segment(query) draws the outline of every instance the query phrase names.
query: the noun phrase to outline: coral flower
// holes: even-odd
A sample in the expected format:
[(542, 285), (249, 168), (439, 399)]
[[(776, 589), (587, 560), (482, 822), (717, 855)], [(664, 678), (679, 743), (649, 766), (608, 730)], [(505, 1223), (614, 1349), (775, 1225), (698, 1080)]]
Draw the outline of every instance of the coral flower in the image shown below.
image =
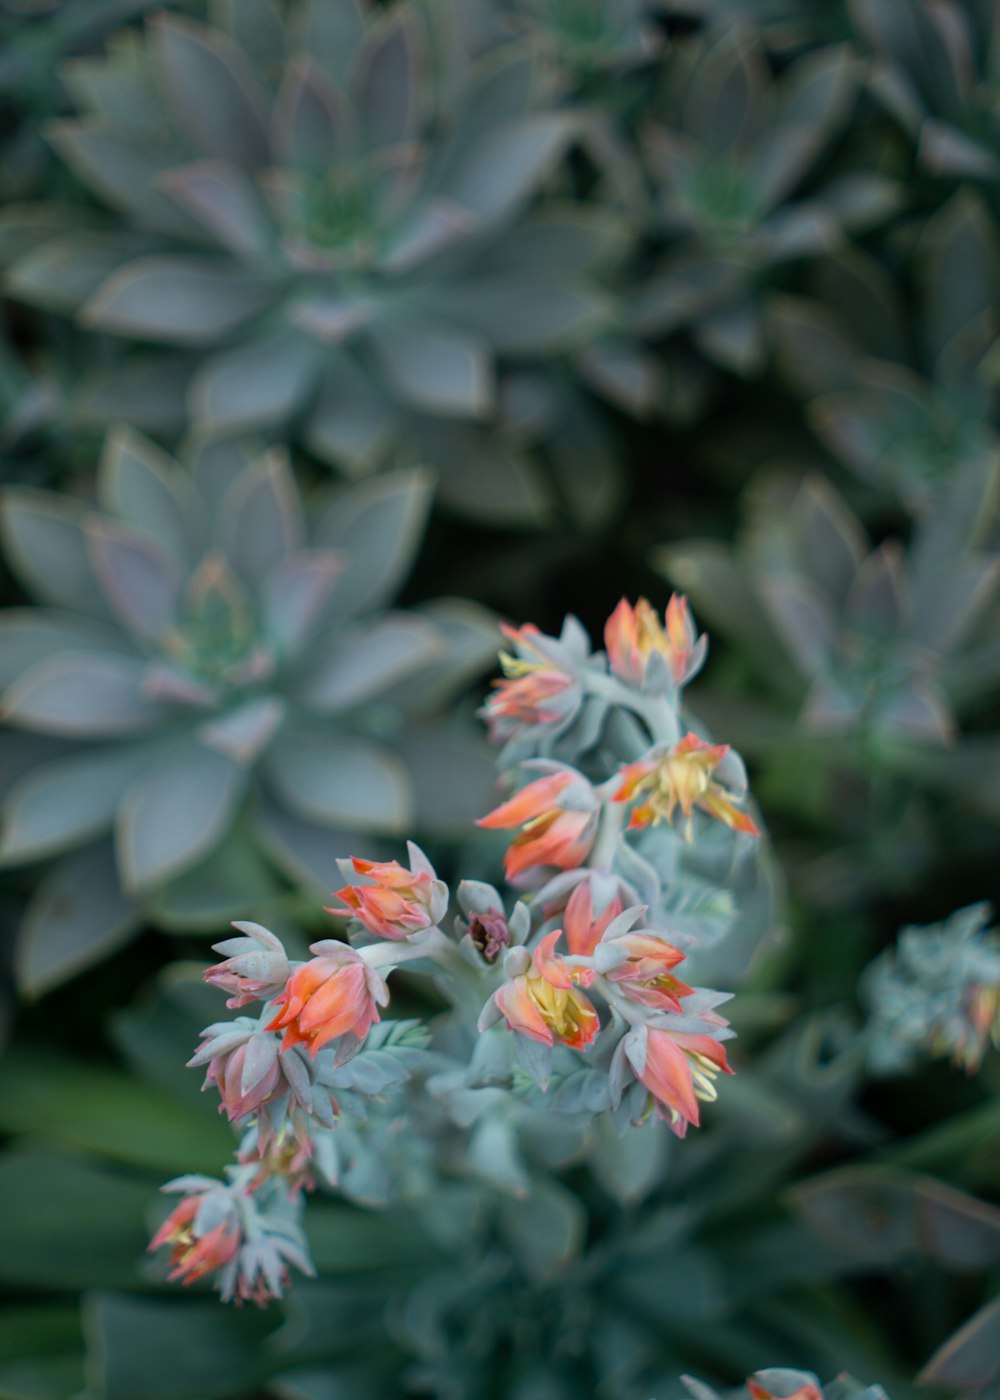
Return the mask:
[(284, 948), (277, 936), (258, 924), (247, 922), (234, 922), (233, 926), (245, 936), (225, 940), (213, 946), (214, 950), (227, 955), (226, 960), (203, 973), (206, 982), (233, 994), (226, 1004), (229, 1009), (237, 1009), (255, 1000), (266, 1000), (279, 991), (288, 979), (289, 967)]
[(684, 960), (684, 954), (665, 940), (648, 933), (635, 932), (623, 935), (614, 941), (614, 947), (627, 953), (625, 961), (612, 969), (606, 975), (610, 980), (620, 985), (621, 989), (630, 1000), (658, 1010), (681, 1012), (680, 998), (691, 994), (692, 988), (672, 975), (672, 969)]
[(332, 1039), (348, 1034), (364, 1040), (372, 1024), (380, 1020), (378, 1006), (388, 1005), (389, 995), (385, 982), (357, 951), (331, 939), (310, 946), (316, 956), (293, 973), (282, 995), (277, 999), (278, 1013), (267, 1025), (267, 1030), (283, 1030), (282, 1051), (300, 1043), (307, 1045), (311, 1056)]
[(515, 645), (518, 655), (500, 652), (500, 660), (505, 679), (494, 681), (495, 693), (485, 702), (484, 711), (494, 740), (507, 737), (519, 727), (553, 723), (564, 719), (577, 707), (580, 697), (579, 683), (544, 652), (542, 632), (531, 623), (517, 629), (502, 623), (501, 630)]
[(237, 1122), (284, 1093), (287, 1087), (280, 1069), (276, 1039), (264, 1032), (252, 1031), (235, 1044), (231, 1035), (226, 1036), (224, 1027), (218, 1025), (207, 1028), (205, 1040), (199, 1047), (188, 1066), (208, 1065), (204, 1087), (215, 1084), (220, 1096), (219, 1112), (224, 1111), (231, 1122)]
[[(364, 877), (364, 883), (348, 884), (333, 895), (346, 905), (346, 909), (326, 909), (328, 913), (343, 917), (354, 916), (374, 935), (399, 941), (437, 924), (446, 911), (448, 895), (444, 882), (437, 879), (425, 857), (422, 869), (407, 869), (397, 862), (374, 862), (355, 857), (350, 861), (355, 872)], [(410, 842), (411, 857), (421, 858), (422, 853)]]
[(589, 783), (572, 769), (560, 769), (530, 783), (512, 798), (478, 821), (477, 825), (490, 829), (523, 827), (511, 843), (505, 857), (505, 873), (512, 882), (526, 871), (539, 866), (553, 866), (563, 869), (574, 869), (584, 862), (593, 843), (597, 819), (597, 802)]
[(763, 1384), (759, 1378), (769, 1374), (764, 1371), (749, 1378), (746, 1383), (746, 1388), (753, 1400), (823, 1400), (822, 1391), (816, 1384), (807, 1382), (792, 1391), (788, 1395), (783, 1397), (777, 1392), (773, 1391)]
[(622, 911), (622, 903), (618, 894), (614, 895), (604, 912), (595, 918), (593, 906), (593, 896), (589, 882), (585, 880), (576, 886), (567, 902), (563, 917), (566, 939), (571, 953), (578, 956), (591, 956), (608, 926)]
[(231, 1217), (226, 1218), (200, 1236), (195, 1233), (195, 1218), (202, 1204), (202, 1198), (197, 1195), (184, 1197), (170, 1213), (150, 1242), (148, 1250), (153, 1251), (169, 1243), (171, 1247), (169, 1280), (173, 1281), (182, 1280), (186, 1286), (227, 1264), (234, 1256), (240, 1247), (242, 1236), (239, 1224)]
[(708, 1034), (675, 1032), (651, 1026), (646, 1032), (645, 1058), (640, 1058), (633, 1040), (626, 1044), (626, 1053), (637, 1077), (654, 1099), (658, 1116), (666, 1120), (674, 1133), (683, 1139), (689, 1125), (700, 1126), (698, 1100), (713, 1101), (717, 1096), (714, 1081), (719, 1072), (732, 1073), (722, 1044)]
[(600, 1028), (598, 1014), (588, 998), (578, 990), (575, 984), (589, 985), (594, 975), (590, 969), (571, 967), (552, 950), (561, 936), (561, 930), (555, 930), (544, 938), (536, 949), (527, 972), (510, 980), (495, 993), (493, 1001), (510, 1028), (532, 1039), (551, 1046), (559, 1042), (580, 1050), (590, 1044)]
[(605, 643), (612, 673), (633, 686), (642, 684), (650, 657), (657, 653), (665, 659), (675, 685), (680, 685), (693, 676), (703, 663), (706, 647), (705, 638), (699, 638), (684, 595), (673, 594), (667, 606), (664, 625), (647, 599), (641, 597), (634, 608), (625, 598), (621, 600), (605, 626)]
[(690, 840), (692, 810), (697, 807), (734, 830), (754, 835), (761, 834), (749, 815), (736, 804), (736, 795), (713, 778), (714, 771), (731, 755), (727, 745), (710, 745), (693, 733), (689, 733), (670, 748), (628, 765), (620, 770), (621, 784), (614, 796), (614, 801), (631, 801), (641, 799), (633, 809), (629, 824), (630, 828), (639, 828), (671, 820), (676, 808), (680, 808), (687, 822), (687, 833)]

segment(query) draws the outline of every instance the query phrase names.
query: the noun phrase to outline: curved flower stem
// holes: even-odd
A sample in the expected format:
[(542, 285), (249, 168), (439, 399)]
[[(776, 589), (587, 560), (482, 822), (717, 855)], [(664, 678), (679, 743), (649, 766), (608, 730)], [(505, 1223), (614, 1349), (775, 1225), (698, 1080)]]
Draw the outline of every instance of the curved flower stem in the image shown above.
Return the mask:
[(587, 866), (598, 871), (609, 872), (612, 867), (618, 843), (622, 832), (626, 812), (625, 803), (604, 800), (602, 804), (598, 827), (594, 842), (586, 862)]
[(589, 692), (630, 711), (645, 723), (653, 743), (673, 744), (681, 737), (676, 711), (665, 694), (659, 693), (643, 693), (626, 686), (611, 676), (588, 674), (586, 678), (586, 686)]
[(412, 942), (383, 942), (365, 947), (358, 950), (367, 963), (386, 977), (403, 964), (422, 960), (431, 961), (457, 985), (453, 1005), (467, 1013), (474, 1023), (491, 988), (485, 985), (483, 975), (477, 967), (465, 959), (453, 941), (447, 937), (439, 927), (435, 926), (419, 934)]

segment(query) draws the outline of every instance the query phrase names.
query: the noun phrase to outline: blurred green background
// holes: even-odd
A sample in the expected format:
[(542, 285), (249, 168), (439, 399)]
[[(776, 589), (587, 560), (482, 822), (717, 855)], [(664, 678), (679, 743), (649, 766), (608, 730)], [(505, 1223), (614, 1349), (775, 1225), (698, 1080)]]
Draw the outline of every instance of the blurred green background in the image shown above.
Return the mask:
[[(0, 0), (0, 382), (3, 512), (0, 1080), (0, 1396), (29, 1400), (424, 1397), (666, 1399), (684, 1370), (727, 1384), (766, 1364), (851, 1371), (897, 1398), (929, 1393), (1000, 1397), (1000, 1057), (991, 1049), (974, 1076), (928, 1054), (887, 1079), (870, 1072), (862, 971), (908, 925), (930, 925), (996, 893), (1000, 765), (996, 483), (1000, 202), (1000, 19), (991, 0), (227, 0), (153, 6), (140, 0)], [(542, 1214), (504, 1244), (328, 1199), (310, 1203), (309, 1234), (321, 1277), (266, 1313), (223, 1309), (210, 1294), (175, 1295), (143, 1253), (165, 1176), (221, 1169), (232, 1136), (184, 1063), (219, 1000), (198, 978), (210, 944), (233, 918), (260, 918), (304, 946), (347, 850), (392, 854), (412, 832), (445, 873), (497, 874), (469, 823), (493, 802), (492, 760), (477, 718), (503, 618), (553, 631), (575, 612), (599, 647), (604, 620), (622, 595), (664, 603), (683, 590), (713, 648), (691, 700), (698, 717), (742, 752), (774, 847), (777, 919), (734, 1003), (742, 1069), (703, 1136), (642, 1167), (561, 1173), (578, 1202), (569, 1222)]]

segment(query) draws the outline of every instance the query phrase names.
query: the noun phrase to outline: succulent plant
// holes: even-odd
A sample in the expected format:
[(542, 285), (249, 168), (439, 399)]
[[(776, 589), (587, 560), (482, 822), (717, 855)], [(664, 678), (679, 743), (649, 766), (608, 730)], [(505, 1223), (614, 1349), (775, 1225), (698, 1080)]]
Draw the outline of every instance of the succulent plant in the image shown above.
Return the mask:
[[(935, 514), (919, 521), (907, 548), (892, 538), (873, 549), (857, 519), (823, 478), (766, 477), (751, 489), (746, 527), (736, 553), (710, 540), (665, 547), (656, 558), (669, 577), (687, 590), (708, 622), (726, 632), (768, 700), (766, 706), (751, 697), (735, 704), (718, 694), (702, 705), (704, 714), (771, 767), (770, 800), (804, 815), (833, 823), (851, 843), (855, 872), (867, 868), (869, 880), (893, 882), (927, 858), (928, 822), (941, 806), (928, 795), (940, 791), (978, 814), (996, 813), (995, 783), (1000, 746), (989, 726), (989, 705), (997, 675), (999, 565), (992, 479), (975, 467), (956, 483)], [(988, 832), (974, 823), (969, 840), (989, 840)], [(921, 816), (914, 830), (914, 800), (922, 793)]]
[[(441, 726), (434, 717), (494, 649), (489, 614), (466, 603), (442, 601), (406, 612), (384, 610), (415, 556), (430, 498), (430, 480), (418, 469), (389, 476), (313, 501), (308, 528), (298, 490), (280, 450), (256, 456), (232, 443), (200, 450), (191, 475), (131, 431), (109, 436), (98, 480), (98, 506), (17, 486), (6, 490), (2, 526), (10, 568), (45, 607), (11, 608), (2, 615), (5, 796), (2, 857), (7, 866), (59, 856), (27, 910), (20, 956), (23, 981), (38, 989), (107, 951), (146, 917), (212, 928), (233, 904), (246, 911), (280, 894), (276, 871), (324, 889), (338, 845), (348, 833), (397, 834), (412, 823), (438, 831), (467, 818), (492, 788), (475, 739)], [(457, 769), (452, 808), (436, 776), (450, 761)]]
[[(394, 458), (412, 423), (482, 425), (499, 413), (497, 363), (555, 355), (589, 335), (605, 311), (591, 274), (620, 248), (622, 232), (601, 210), (564, 197), (530, 213), (526, 208), (574, 139), (574, 117), (552, 105), (553, 83), (532, 43), (506, 45), (471, 68), (450, 62), (444, 35), (413, 3), (385, 12), (343, 0), (294, 4), (284, 18), (266, 0), (217, 7), (212, 26), (168, 14), (112, 37), (106, 57), (72, 64), (65, 77), (82, 114), (54, 126), (50, 138), (83, 184), (112, 212), (55, 204), (9, 209), (0, 238), (8, 267), (7, 290), (18, 300), (74, 316), (85, 329), (159, 347), (162, 352), (121, 370), (98, 371), (79, 392), (82, 419), (126, 418), (143, 427), (142, 406), (178, 427), (188, 418), (212, 437), (293, 428), (310, 451), (356, 475)], [(467, 481), (457, 501), (468, 507), (475, 493)]]
[(905, 311), (890, 263), (855, 248), (831, 253), (805, 278), (804, 296), (771, 298), (766, 312), (780, 367), (787, 381), (805, 397), (810, 424), (835, 456), (889, 502), (899, 500), (910, 512), (927, 512), (967, 471), (991, 472), (997, 453), (997, 328), (1000, 311), (1000, 242), (991, 212), (974, 193), (966, 190), (945, 204), (921, 230), (913, 249), (914, 296)]
[(867, 43), (875, 57), (869, 87), (913, 141), (921, 169), (934, 176), (994, 184), (1000, 180), (1000, 102), (996, 82), (996, 57), (1000, 23), (992, 0), (946, 0), (931, 5), (914, 0), (851, 0), (849, 7), (856, 31)]
[(647, 412), (672, 405), (671, 371), (645, 348), (684, 333), (707, 362), (742, 375), (759, 372), (766, 360), (767, 347), (759, 293), (780, 265), (818, 256), (845, 232), (868, 227), (892, 208), (888, 180), (851, 173), (826, 179), (802, 195), (801, 188), (848, 119), (858, 90), (859, 64), (847, 46), (829, 46), (793, 59), (776, 78), (759, 36), (746, 25), (737, 24), (674, 41), (661, 68), (660, 89), (640, 127), (639, 151), (648, 183), (647, 237), (654, 241), (655, 257), (645, 256), (623, 301), (616, 321), (598, 344), (587, 348), (583, 362), (591, 383), (625, 408)]
[(3, 120), (3, 159), (0, 165), (0, 198), (6, 200), (37, 194), (52, 157), (40, 135), (42, 126), (65, 107), (66, 96), (57, 76), (62, 61), (94, 49), (107, 34), (154, 8), (154, 0), (51, 0), (2, 0), (0, 7), (0, 114)]
[(991, 1043), (1000, 1046), (1000, 937), (988, 925), (993, 911), (988, 904), (977, 904), (956, 912), (947, 921), (927, 927), (909, 927), (901, 931), (895, 948), (885, 951), (867, 970), (861, 987), (871, 1014), (869, 1060), (875, 1073), (896, 1074), (912, 1071), (924, 1055), (947, 1056), (970, 1074), (978, 1070)]

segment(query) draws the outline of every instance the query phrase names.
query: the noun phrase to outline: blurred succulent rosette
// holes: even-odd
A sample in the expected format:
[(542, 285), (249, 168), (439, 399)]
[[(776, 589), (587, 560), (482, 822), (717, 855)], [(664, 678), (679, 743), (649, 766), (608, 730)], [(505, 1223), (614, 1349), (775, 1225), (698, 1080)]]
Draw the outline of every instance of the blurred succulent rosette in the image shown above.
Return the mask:
[[(214, 929), (225, 917), (280, 903), (291, 886), (325, 893), (348, 840), (396, 836), (416, 823), (443, 832), (467, 819), (490, 790), (490, 767), (474, 728), (444, 719), (445, 707), (493, 651), (491, 615), (468, 603), (442, 599), (405, 612), (388, 607), (419, 546), (432, 489), (426, 474), (416, 469), (324, 494), (306, 509), (284, 454), (225, 444), (204, 445), (188, 471), (131, 431), (115, 431), (104, 446), (96, 503), (13, 487), (2, 501), (6, 560), (40, 606), (11, 607), (1, 615), (5, 776), (2, 858), (7, 867), (46, 861), (46, 871), (25, 914), (19, 956), (23, 984), (38, 991), (114, 949), (146, 919), (169, 927)], [(451, 800), (432, 779), (438, 764), (463, 766)]]

